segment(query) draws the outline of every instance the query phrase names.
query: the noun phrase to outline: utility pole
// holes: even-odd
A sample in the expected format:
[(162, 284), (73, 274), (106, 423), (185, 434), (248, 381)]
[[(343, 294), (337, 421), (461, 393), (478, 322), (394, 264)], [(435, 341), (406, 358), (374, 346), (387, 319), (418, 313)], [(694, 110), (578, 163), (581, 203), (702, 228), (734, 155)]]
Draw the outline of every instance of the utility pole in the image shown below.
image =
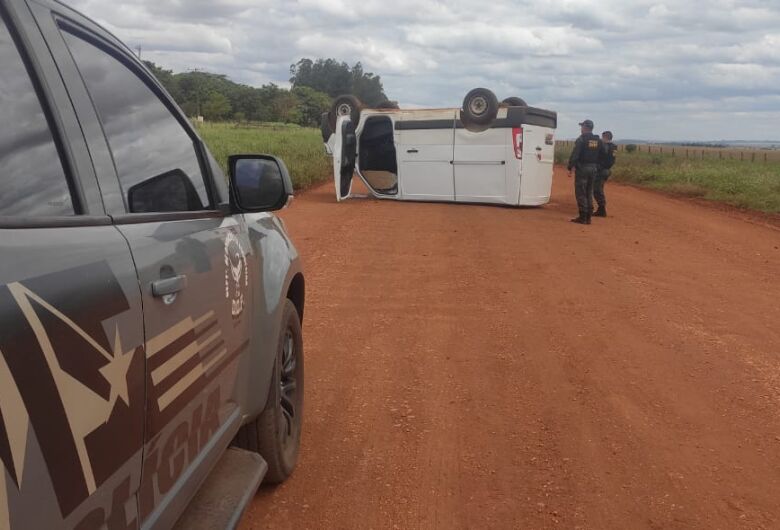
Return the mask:
[(137, 52), (138, 58), (140, 61), (141, 59), (141, 55), (142, 49), (141, 45), (138, 45), (137, 49), (138, 53)]

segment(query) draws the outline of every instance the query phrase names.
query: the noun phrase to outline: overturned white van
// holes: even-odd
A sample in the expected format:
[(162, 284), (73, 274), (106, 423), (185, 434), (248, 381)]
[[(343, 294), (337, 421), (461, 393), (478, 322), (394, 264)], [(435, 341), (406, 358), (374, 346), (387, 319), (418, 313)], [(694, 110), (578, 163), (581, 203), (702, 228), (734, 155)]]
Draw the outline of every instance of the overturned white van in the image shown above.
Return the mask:
[(376, 198), (398, 200), (441, 201), (533, 206), (545, 204), (550, 198), (554, 158), (554, 133), (557, 126), (557, 116), (555, 112), (527, 106), (520, 98), (509, 98), (500, 104), (493, 93), (486, 89), (474, 89), (465, 97), (462, 108), (414, 110), (388, 109), (363, 109), (353, 96), (338, 97), (330, 113), (323, 115), (322, 130), (327, 152), (332, 155), (337, 199), (342, 200), (350, 196), (355, 173)]

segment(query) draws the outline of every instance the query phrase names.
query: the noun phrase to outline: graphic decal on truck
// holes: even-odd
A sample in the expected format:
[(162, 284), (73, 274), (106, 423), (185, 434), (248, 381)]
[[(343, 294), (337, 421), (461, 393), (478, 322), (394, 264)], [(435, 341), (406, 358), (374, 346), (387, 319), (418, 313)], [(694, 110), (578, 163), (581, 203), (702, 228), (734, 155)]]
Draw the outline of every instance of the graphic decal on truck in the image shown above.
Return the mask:
[(247, 259), (239, 239), (233, 232), (228, 231), (226, 236), (224, 249), (225, 275), (225, 297), (231, 300), (231, 312), (233, 317), (236, 318), (242, 314), (245, 306), (245, 293), (249, 280), (249, 275)]
[[(0, 480), (0, 494), (7, 498), (9, 488), (22, 489), (32, 433), (42, 453), (62, 515), (68, 515), (137, 451), (138, 441), (126, 436), (127, 432), (140, 432), (144, 403), (143, 380), (128, 381), (128, 372), (142, 373), (142, 345), (123, 346), (117, 326), (110, 340), (103, 328), (102, 323), (130, 309), (127, 299), (107, 264), (99, 263), (0, 287), (0, 305), (4, 326), (0, 333), (0, 413), (3, 417), (0, 432), (0, 457), (7, 471)], [(84, 282), (83, 297), (76, 301), (62, 295), (79, 282)], [(105, 455), (107, 446), (111, 447), (111, 455)]]
[[(146, 352), (141, 344), (128, 344), (119, 327), (131, 306), (107, 263), (97, 263), (0, 287), (0, 314), (3, 324), (0, 335), (0, 529), (13, 527), (14, 508), (30, 510), (29, 499), (35, 498), (43, 521), (54, 516), (72, 529), (134, 527), (138, 514), (134, 496), (142, 466), (141, 495), (153, 506), (156, 499), (168, 492), (225, 419), (220, 417), (220, 398), (233, 390), (217, 379), (248, 345), (248, 340), (235, 347), (227, 343), (214, 310), (196, 318), (188, 317), (148, 340)], [(142, 464), (144, 417), (149, 440)], [(50, 485), (41, 486), (40, 473), (49, 476)], [(105, 485), (109, 493), (89, 497)], [(44, 499), (57, 506), (53, 516)], [(140, 323), (136, 321), (138, 336), (133, 339), (140, 342)]]

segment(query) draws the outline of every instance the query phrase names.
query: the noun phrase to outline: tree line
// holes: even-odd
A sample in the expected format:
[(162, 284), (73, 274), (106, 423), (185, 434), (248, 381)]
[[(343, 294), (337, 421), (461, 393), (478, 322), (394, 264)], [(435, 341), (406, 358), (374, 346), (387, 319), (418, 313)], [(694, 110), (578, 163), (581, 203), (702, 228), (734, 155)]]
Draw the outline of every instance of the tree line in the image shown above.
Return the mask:
[(353, 66), (333, 59), (321, 59), (313, 60), (305, 58), (290, 67), (290, 89), (282, 88), (273, 83), (255, 87), (233, 82), (226, 75), (199, 71), (175, 73), (148, 61), (143, 61), (187, 115), (192, 117), (201, 116), (210, 121), (253, 121), (294, 123), (304, 126), (318, 126), (322, 113), (329, 110), (333, 98), (343, 94), (352, 94), (371, 107), (387, 101), (380, 76), (365, 71), (360, 61)]

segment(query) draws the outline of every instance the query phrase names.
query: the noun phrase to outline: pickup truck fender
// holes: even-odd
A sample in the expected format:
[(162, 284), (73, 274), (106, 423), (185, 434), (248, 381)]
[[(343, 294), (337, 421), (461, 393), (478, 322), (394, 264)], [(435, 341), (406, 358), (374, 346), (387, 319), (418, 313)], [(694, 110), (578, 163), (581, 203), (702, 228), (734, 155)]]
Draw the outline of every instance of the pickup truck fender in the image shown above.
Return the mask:
[(245, 215), (252, 252), (258, 258), (259, 270), (252, 287), (251, 310), (253, 321), (250, 339), (250, 352), (246, 375), (240, 386), (239, 398), (243, 405), (244, 423), (257, 416), (265, 408), (275, 358), (285, 299), (289, 297), (295, 304), (302, 322), (305, 293), (304, 279), (300, 256), (288, 236), (281, 220), (272, 213), (250, 214)]

